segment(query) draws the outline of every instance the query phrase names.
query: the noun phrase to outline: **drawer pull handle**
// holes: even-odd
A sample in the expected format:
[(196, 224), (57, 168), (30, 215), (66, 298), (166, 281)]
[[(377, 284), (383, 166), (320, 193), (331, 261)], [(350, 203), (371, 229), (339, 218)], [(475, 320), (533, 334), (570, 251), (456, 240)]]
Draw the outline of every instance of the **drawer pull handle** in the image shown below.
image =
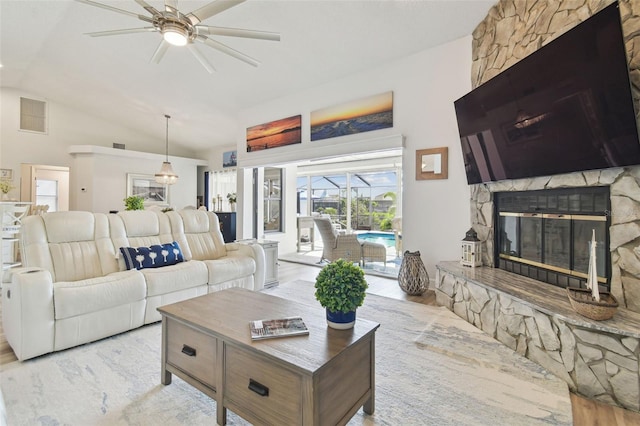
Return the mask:
[(269, 394), (269, 388), (252, 379), (250, 379), (248, 388), (252, 391), (256, 393), (261, 396), (268, 396)]
[(183, 344), (182, 353), (183, 353), (189, 356), (195, 357), (196, 355), (196, 349), (189, 346), (185, 344), (184, 346)]

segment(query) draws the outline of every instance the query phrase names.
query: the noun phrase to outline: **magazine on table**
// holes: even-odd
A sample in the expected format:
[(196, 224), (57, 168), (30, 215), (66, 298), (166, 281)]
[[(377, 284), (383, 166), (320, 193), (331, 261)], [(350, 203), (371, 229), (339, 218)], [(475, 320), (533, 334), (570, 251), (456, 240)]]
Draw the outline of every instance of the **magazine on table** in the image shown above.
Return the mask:
[(251, 338), (254, 340), (292, 336), (309, 334), (309, 330), (301, 317), (284, 317), (286, 318), (255, 320), (257, 321), (250, 321)]

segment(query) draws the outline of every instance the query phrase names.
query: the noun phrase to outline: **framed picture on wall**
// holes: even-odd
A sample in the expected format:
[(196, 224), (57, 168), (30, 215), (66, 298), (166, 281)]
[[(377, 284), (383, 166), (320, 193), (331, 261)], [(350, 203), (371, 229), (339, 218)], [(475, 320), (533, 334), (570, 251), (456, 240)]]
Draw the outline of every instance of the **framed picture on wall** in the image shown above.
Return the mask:
[(168, 205), (169, 203), (168, 194), (169, 196), (168, 186), (156, 182), (154, 175), (127, 173), (127, 189), (126, 196), (141, 196), (144, 200), (145, 205)]
[(448, 147), (440, 147), (436, 148), (416, 150), (416, 180), (423, 180), (448, 179)]
[(310, 112), (310, 140), (314, 141), (393, 127), (393, 91), (386, 92), (317, 110)]
[(251, 152), (273, 148), (294, 144), (298, 144), (302, 142), (301, 135), (301, 115), (298, 115), (266, 123), (257, 125), (247, 128), (246, 138), (247, 146), (247, 152)]
[(233, 151), (228, 151), (223, 153), (223, 168), (232, 167), (236, 167), (237, 165), (237, 151), (235, 150)]

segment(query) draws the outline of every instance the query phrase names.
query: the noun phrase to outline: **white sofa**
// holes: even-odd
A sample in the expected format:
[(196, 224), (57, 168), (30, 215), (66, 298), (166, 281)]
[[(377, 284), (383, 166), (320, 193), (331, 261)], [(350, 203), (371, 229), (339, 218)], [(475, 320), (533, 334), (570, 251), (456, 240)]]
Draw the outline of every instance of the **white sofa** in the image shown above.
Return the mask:
[[(2, 290), (2, 311), (4, 334), (20, 361), (100, 339), (161, 320), (156, 307), (226, 288), (237, 286), (259, 291), (264, 286), (265, 262), (263, 248), (256, 244), (224, 243), (217, 216), (211, 212), (196, 210), (163, 213), (143, 210), (107, 214), (76, 211), (48, 213), (42, 216), (28, 216), (23, 220), (20, 234), (22, 266), (12, 273), (10, 283), (4, 283)], [(177, 242), (185, 261), (166, 266), (127, 270), (121, 247), (142, 248)]]

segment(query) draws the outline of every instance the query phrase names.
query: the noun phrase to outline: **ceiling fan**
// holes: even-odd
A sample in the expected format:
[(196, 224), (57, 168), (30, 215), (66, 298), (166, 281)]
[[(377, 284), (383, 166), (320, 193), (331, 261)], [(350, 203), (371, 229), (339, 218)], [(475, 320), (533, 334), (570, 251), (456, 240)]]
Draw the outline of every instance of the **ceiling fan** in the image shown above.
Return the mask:
[(134, 17), (151, 25), (146, 27), (95, 32), (86, 34), (94, 37), (151, 32), (157, 32), (163, 35), (163, 39), (151, 58), (151, 62), (158, 64), (170, 46), (186, 46), (209, 73), (215, 71), (214, 67), (196, 47), (195, 42), (199, 42), (249, 64), (257, 67), (261, 62), (224, 44), (208, 36), (227, 36), (276, 41), (280, 40), (280, 33), (233, 28), (228, 28), (202, 25), (201, 22), (230, 8), (242, 3), (247, 0), (216, 0), (186, 14), (181, 13), (178, 9), (176, 0), (165, 0), (164, 10), (160, 11), (143, 0), (134, 0), (152, 16), (143, 15), (90, 0), (76, 0), (76, 1)]

